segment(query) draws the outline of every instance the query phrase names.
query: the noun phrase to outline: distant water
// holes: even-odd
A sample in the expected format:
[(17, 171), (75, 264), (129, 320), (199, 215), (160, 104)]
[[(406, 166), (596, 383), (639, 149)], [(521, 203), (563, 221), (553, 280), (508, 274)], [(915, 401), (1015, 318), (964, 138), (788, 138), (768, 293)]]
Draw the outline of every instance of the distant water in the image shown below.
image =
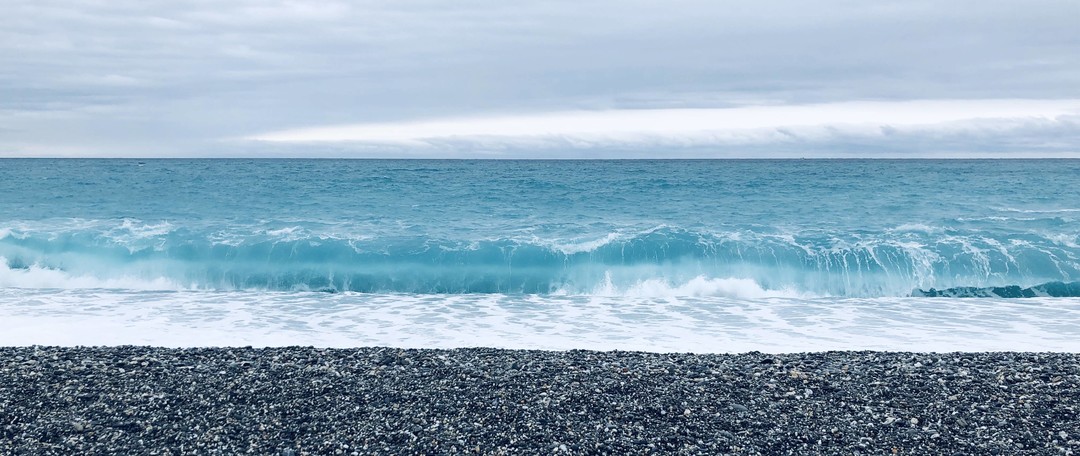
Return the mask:
[(620, 348), (702, 351), (829, 349), (833, 348), (1008, 349), (1023, 340), (1045, 349), (1080, 350), (1080, 295), (1080, 161), (1052, 160), (419, 161), (364, 160), (5, 160), (0, 163), (0, 317), (10, 328), (0, 343), (78, 343), (399, 345), (418, 346), (494, 345), (536, 348)]

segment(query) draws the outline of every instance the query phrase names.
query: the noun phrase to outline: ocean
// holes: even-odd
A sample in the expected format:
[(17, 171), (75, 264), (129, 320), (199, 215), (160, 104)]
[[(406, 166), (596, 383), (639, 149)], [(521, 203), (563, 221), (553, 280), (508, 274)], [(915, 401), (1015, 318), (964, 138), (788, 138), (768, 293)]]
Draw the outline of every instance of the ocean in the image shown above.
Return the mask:
[(0, 159), (0, 345), (351, 346), (535, 348), (707, 352), (855, 350), (1080, 351), (1080, 160), (627, 160), (623, 161), (116, 159)]

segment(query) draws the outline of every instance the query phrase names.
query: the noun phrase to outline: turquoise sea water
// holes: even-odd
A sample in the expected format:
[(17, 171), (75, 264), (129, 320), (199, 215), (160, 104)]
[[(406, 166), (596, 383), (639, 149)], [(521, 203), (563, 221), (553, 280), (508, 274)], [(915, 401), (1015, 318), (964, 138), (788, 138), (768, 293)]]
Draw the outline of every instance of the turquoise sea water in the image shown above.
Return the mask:
[(861, 299), (924, 299), (935, 296), (997, 297), (1046, 296), (1068, 299), (1080, 293), (1080, 160), (754, 160), (666, 161), (142, 160), (0, 159), (0, 283), (7, 300), (53, 308), (55, 299), (155, 302), (272, 297), (278, 303), (363, 302), (397, 296), (395, 302), (483, 302), (513, 303), (620, 297), (625, 301), (652, 299), (736, 300), (789, 299), (807, 303)]

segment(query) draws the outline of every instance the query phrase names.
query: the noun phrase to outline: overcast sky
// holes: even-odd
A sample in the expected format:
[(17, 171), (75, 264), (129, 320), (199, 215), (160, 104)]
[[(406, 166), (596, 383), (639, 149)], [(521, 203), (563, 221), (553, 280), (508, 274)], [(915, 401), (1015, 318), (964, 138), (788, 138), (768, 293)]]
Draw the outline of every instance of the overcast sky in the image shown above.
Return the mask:
[(290, 1), (0, 0), (0, 156), (682, 157), (901, 156), (1080, 156), (1080, 1), (719, 1), (715, 0), (515, 2), (483, 1)]

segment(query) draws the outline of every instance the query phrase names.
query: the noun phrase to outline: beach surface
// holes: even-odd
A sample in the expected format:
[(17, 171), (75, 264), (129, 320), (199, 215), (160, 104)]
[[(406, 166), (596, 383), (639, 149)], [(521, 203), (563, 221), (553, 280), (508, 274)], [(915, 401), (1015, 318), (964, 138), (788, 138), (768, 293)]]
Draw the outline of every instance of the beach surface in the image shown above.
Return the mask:
[(0, 453), (7, 454), (541, 454), (1077, 454), (1080, 450), (1080, 355), (1064, 353), (958, 353), (828, 352), (797, 354), (673, 354), (630, 352), (500, 350), (496, 349), (414, 350), (387, 348), (325, 349), (300, 347), (174, 349), (124, 346), (116, 347), (36, 347), (0, 348)]

